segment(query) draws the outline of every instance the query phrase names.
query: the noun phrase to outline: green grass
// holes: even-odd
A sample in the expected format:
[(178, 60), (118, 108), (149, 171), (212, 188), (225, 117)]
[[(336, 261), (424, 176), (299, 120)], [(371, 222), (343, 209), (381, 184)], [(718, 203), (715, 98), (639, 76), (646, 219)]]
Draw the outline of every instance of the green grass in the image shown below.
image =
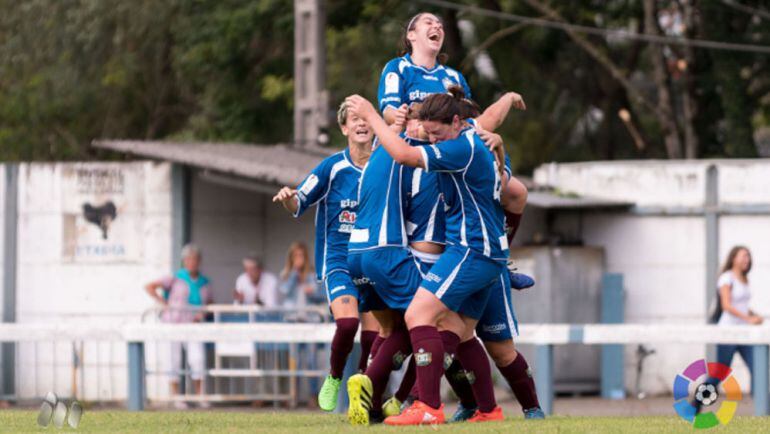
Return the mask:
[[(543, 421), (526, 421), (520, 418), (513, 418), (499, 423), (443, 425), (434, 428), (426, 427), (394, 428), (380, 425), (367, 428), (349, 426), (343, 416), (303, 412), (245, 412), (224, 411), (146, 412), (134, 413), (123, 411), (86, 411), (76, 432), (143, 433), (169, 433), (220, 432), (224, 433), (289, 432), (304, 434), (315, 434), (349, 432), (418, 432), (425, 433), (433, 431), (481, 434), (485, 433), (548, 434), (589, 433), (593, 434), (674, 433), (691, 433), (695, 431), (691, 426), (676, 417), (644, 417), (622, 418), (596, 417), (553, 417)], [(75, 431), (68, 427), (60, 431), (50, 426), (45, 430), (36, 425), (37, 412), (28, 410), (0, 410), (0, 432), (42, 432)], [(748, 417), (737, 417), (729, 424), (711, 431), (717, 433), (752, 433), (767, 432), (770, 425), (770, 418)]]

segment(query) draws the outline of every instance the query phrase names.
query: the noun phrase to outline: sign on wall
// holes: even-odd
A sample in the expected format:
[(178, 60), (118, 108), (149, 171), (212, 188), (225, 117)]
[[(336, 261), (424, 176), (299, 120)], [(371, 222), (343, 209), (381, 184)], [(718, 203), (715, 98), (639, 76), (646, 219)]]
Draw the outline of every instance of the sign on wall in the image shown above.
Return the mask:
[(142, 259), (142, 227), (144, 211), (144, 175), (142, 166), (108, 163), (93, 163), (80, 165), (68, 165), (63, 168), (62, 176), (63, 246), (63, 260), (78, 263), (136, 262)]

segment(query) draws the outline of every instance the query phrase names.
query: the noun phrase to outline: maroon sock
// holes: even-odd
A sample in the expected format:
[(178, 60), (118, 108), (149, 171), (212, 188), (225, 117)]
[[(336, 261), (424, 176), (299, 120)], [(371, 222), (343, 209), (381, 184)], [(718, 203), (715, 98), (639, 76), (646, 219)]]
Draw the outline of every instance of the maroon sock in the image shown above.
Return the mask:
[(359, 318), (342, 318), (336, 320), (336, 330), (331, 345), (330, 366), (330, 375), (337, 380), (342, 378), (345, 365), (349, 354), (353, 347), (354, 341), (358, 328), (359, 322)]
[(465, 408), (475, 408), (476, 404), (471, 386), (459, 361), (456, 355), (457, 348), (460, 342), (460, 338), (454, 332), (447, 331), (440, 332), (446, 355), (444, 361), (445, 377), (456, 395)]
[(500, 372), (507, 381), (523, 410), (540, 407), (536, 391), (535, 384), (532, 377), (532, 373), (523, 355), (519, 352), (516, 358), (507, 366), (498, 368)]
[(522, 216), (522, 213), (511, 213), (505, 210), (506, 233), (506, 237), (510, 246), (514, 237), (519, 227)]
[(466, 370), (479, 410), (486, 413), (492, 411), (497, 405), (495, 398), (488, 357), (483, 347), (475, 337), (458, 345), (457, 354), (462, 365)]
[(466, 373), (458, 359), (454, 359), (451, 365), (445, 371), (445, 376), (455, 394), (464, 408), (469, 409), (476, 408), (477, 404), (474, 396), (472, 387)]
[(390, 336), (385, 339), (378, 349), (377, 354), (367, 368), (365, 372), (372, 382), (373, 388), (372, 405), (372, 409), (380, 409), (382, 404), (382, 396), (388, 382), (390, 374), (393, 370), (400, 369), (404, 361), (411, 352), (411, 347), (409, 334), (404, 326), (394, 329)]
[(412, 394), (412, 390), (415, 385), (416, 375), (414, 357), (411, 357), (408, 364), (400, 385), (397, 391), (394, 396), (401, 402), (403, 402)]
[(378, 332), (374, 331), (362, 330), (360, 336), (361, 353), (358, 368), (359, 372), (364, 372), (368, 364), (371, 349), (374, 342), (378, 336)]
[(375, 357), (382, 343), (384, 342), (385, 338), (381, 336), (378, 334), (374, 341), (370, 350), (370, 353), (369, 358), (372, 359)]
[(420, 326), (410, 329), (410, 335), (416, 367), (416, 378), (419, 389), (420, 401), (437, 410), (441, 405), (440, 392), (440, 381), (443, 374), (443, 370), (444, 350), (441, 338), (436, 327), (432, 326)]

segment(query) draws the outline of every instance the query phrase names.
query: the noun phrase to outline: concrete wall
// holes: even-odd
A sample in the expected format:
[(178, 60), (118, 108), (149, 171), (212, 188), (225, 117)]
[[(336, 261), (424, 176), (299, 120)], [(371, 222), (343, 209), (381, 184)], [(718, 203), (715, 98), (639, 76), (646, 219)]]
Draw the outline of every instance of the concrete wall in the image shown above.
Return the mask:
[[(641, 212), (587, 212), (558, 213), (553, 223), (554, 230), (583, 241), (585, 245), (605, 247), (607, 272), (623, 273), (627, 294), (625, 312), (627, 321), (641, 323), (705, 323), (706, 314), (706, 231), (704, 218), (697, 215), (689, 216), (646, 215)], [(659, 161), (607, 162), (544, 165), (535, 172), (535, 182), (582, 195), (635, 202), (640, 208), (702, 208), (705, 199), (706, 171), (709, 165), (715, 165), (719, 172), (719, 196), (721, 205), (749, 206), (770, 204), (770, 189), (766, 188), (770, 175), (770, 160), (701, 160), (684, 162)], [(752, 306), (758, 313), (770, 314), (770, 249), (766, 240), (770, 239), (770, 215), (722, 215), (719, 221), (719, 256), (721, 262), (734, 244), (746, 244), (754, 253), (754, 266), (750, 279), (753, 290)], [(671, 392), (673, 377), (694, 359), (706, 356), (705, 346), (679, 346), (663, 345), (653, 348), (658, 352), (646, 360), (640, 387), (649, 393)], [(626, 386), (632, 392), (636, 377), (636, 347), (628, 346), (626, 350)], [(748, 374), (742, 362), (734, 362), (740, 384), (747, 390), (749, 383)], [(542, 223), (531, 223), (531, 228), (542, 231)]]
[[(171, 214), (170, 165), (146, 162), (131, 163), (90, 163), (22, 164), (19, 173), (17, 319), (20, 323), (62, 322), (87, 322), (97, 327), (102, 323), (135, 322), (153, 303), (141, 287), (150, 277), (165, 274), (171, 267)], [(41, 396), (50, 390), (64, 397), (72, 393), (73, 381), (79, 374), (72, 371), (73, 348), (70, 343), (20, 344), (17, 369), (18, 392), (21, 399)], [(82, 399), (124, 399), (126, 389), (125, 344), (85, 344), (83, 351), (85, 385), (77, 381)], [(117, 216), (109, 227), (106, 240), (98, 226), (85, 220), (82, 209), (83, 203), (98, 205), (110, 200), (117, 206)]]
[(237, 276), (242, 272), (241, 259), (246, 253), (255, 252), (262, 256), (267, 270), (278, 275), (284, 264), (287, 248), (291, 242), (297, 240), (306, 242), (312, 255), (313, 250), (315, 209), (311, 209), (299, 219), (294, 219), (278, 204), (271, 203), (272, 194), (237, 189), (217, 184), (194, 175), (192, 181), (191, 238), (202, 250), (204, 257), (204, 272), (212, 279), (215, 301), (219, 303), (232, 303), (232, 294)]

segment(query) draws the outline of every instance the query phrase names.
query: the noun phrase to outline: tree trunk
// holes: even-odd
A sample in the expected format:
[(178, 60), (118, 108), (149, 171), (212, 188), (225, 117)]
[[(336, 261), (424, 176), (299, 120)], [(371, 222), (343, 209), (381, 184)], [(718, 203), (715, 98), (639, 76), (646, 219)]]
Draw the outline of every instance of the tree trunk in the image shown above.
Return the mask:
[[(658, 44), (650, 44), (649, 48), (653, 66), (653, 75), (657, 90), (657, 116), (663, 132), (665, 146), (668, 157), (673, 159), (682, 157), (682, 147), (675, 115), (669, 82), (669, 77), (663, 51), (663, 46)], [(656, 0), (644, 0), (645, 34), (660, 35), (657, 20), (657, 13)]]
[[(696, 58), (693, 48), (688, 45), (684, 45), (684, 57), (686, 64), (686, 68), (683, 74), (682, 80), (683, 84), (682, 90), (683, 108), (683, 123), (685, 158), (690, 159), (696, 159), (699, 155), (699, 141), (695, 126), (695, 119), (697, 115), (697, 105), (695, 91), (696, 88), (693, 73), (696, 62)], [(694, 9), (692, 3), (688, 1), (680, 1), (679, 3), (683, 11), (685, 26), (686, 27), (685, 36), (691, 38), (695, 36), (695, 29), (696, 25), (694, 15)]]

